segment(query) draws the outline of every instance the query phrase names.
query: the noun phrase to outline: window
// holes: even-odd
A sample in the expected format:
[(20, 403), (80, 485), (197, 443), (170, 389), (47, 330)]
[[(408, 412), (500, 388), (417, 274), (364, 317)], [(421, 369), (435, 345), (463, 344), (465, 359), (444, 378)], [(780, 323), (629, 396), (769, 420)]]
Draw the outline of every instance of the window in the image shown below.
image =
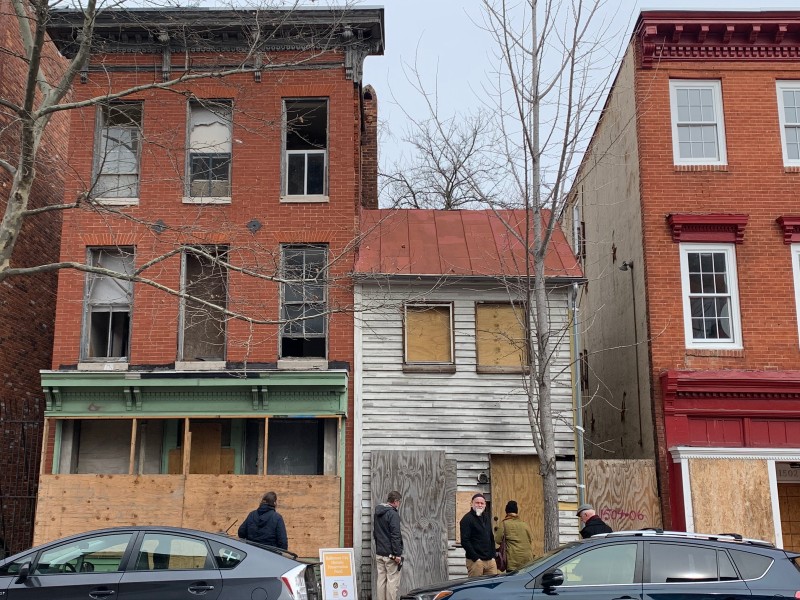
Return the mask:
[[(650, 583), (675, 583), (698, 582), (711, 582), (719, 580), (718, 568), (717, 551), (712, 548), (695, 547), (687, 545), (650, 543)], [(725, 559), (730, 562), (726, 555)]]
[(208, 540), (213, 552), (215, 562), (218, 569), (232, 569), (239, 565), (246, 556), (243, 551), (221, 544), (214, 540)]
[[(82, 354), (84, 359), (95, 360), (123, 360), (128, 357), (133, 293), (133, 282), (115, 278), (109, 275), (94, 273), (87, 273), (86, 295), (85, 334)], [(90, 266), (104, 269), (123, 275), (132, 275), (134, 270), (134, 252), (132, 248), (101, 248), (89, 250), (88, 262)]]
[(182, 361), (225, 361), (226, 333), (226, 320), (224, 311), (227, 307), (227, 268), (225, 264), (227, 257), (227, 249), (222, 247), (187, 248), (183, 254), (183, 291), (187, 296), (183, 301), (181, 346), (179, 353)]
[(452, 305), (447, 304), (421, 303), (405, 304), (405, 363), (410, 364), (453, 364)]
[(327, 247), (319, 245), (287, 245), (282, 247), (282, 273), (283, 277), (281, 317), (282, 321), (281, 350), (281, 357), (313, 357), (322, 358), (326, 357), (327, 307), (327, 284), (326, 279)]
[(332, 475), (336, 473), (337, 439), (336, 421), (332, 419), (288, 419), (270, 418), (268, 428), (267, 475)]
[(285, 165), (284, 195), (289, 196), (310, 196), (327, 194), (327, 139), (328, 113), (327, 100), (285, 100)]
[[(7, 563), (0, 567), (0, 577), (4, 576), (17, 575), (20, 571), (21, 567), (25, 564), (32, 561), (34, 554), (28, 554), (12, 562)], [(0, 542), (0, 549), (4, 548)], [(1, 558), (5, 558), (4, 554)]]
[(800, 166), (800, 81), (778, 81), (777, 86), (777, 91), (784, 165), (789, 166)]
[(792, 267), (794, 283), (797, 319), (798, 323), (798, 331), (800, 335), (800, 244), (792, 244), (791, 249)]
[(131, 537), (131, 533), (122, 533), (94, 537), (82, 538), (52, 547), (42, 552), (34, 572), (36, 575), (95, 572), (114, 572), (119, 571), (122, 559)]
[(99, 132), (95, 155), (95, 168), (96, 178), (94, 195), (103, 198), (138, 198), (139, 162), (141, 147), (142, 103), (119, 103), (101, 106), (99, 113)]
[(476, 305), (476, 338), (478, 370), (486, 372), (521, 371), (528, 365), (528, 353), (526, 345), (526, 315), (523, 306), (506, 303), (484, 303)]
[(773, 562), (769, 557), (753, 553), (739, 550), (730, 550), (731, 555), (743, 578), (748, 580), (762, 577)]
[(735, 251), (732, 244), (711, 245), (699, 244), (681, 244), (680, 252), (685, 330), (686, 347), (691, 348), (740, 348), (742, 343), (738, 299)]
[(611, 585), (634, 584), (637, 558), (637, 543), (628, 543), (630, 544), (607, 545), (584, 552), (559, 566), (564, 575), (564, 586)]
[(719, 81), (705, 81), (671, 80), (670, 85), (670, 93), (673, 141), (673, 151), (675, 164), (723, 165), (727, 163), (722, 105), (721, 85)]
[(142, 541), (136, 562), (135, 569), (139, 571), (144, 570), (199, 570), (213, 568), (210, 564), (210, 554), (207, 545), (202, 541), (191, 538), (171, 534), (153, 533), (147, 533)]
[(232, 107), (228, 101), (194, 101), (189, 103), (189, 150), (188, 157), (189, 179), (189, 196), (194, 198), (203, 197), (225, 198), (231, 195), (230, 177), (232, 144)]

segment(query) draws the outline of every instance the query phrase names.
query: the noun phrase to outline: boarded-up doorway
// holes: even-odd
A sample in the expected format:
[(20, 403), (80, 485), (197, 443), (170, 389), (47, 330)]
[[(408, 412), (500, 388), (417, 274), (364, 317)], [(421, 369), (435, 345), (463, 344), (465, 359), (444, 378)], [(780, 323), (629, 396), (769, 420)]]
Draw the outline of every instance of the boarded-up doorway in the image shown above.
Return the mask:
[[(378, 504), (385, 502), (390, 491), (397, 490), (402, 496), (400, 515), (405, 560), (402, 571), (399, 595), (417, 587), (447, 580), (447, 544), (448, 518), (452, 520), (452, 510), (447, 511), (447, 500), (454, 502), (454, 482), (450, 482), (447, 476), (447, 462), (443, 451), (382, 451), (372, 450), (371, 455), (371, 502), (372, 512)], [(373, 558), (372, 583), (372, 598), (377, 598), (375, 568)], [(374, 558), (374, 540), (371, 552)]]
[(534, 455), (491, 455), (491, 479), (492, 517), (496, 526), (505, 515), (505, 505), (510, 500), (517, 500), (520, 512), (520, 518), (529, 524), (533, 538), (532, 544), (534, 556), (543, 555), (544, 541), (543, 508), (543, 490), (541, 477), (539, 473), (539, 458)]
[(785, 550), (796, 552), (800, 552), (800, 483), (778, 483), (778, 494), (783, 542), (783, 546)]

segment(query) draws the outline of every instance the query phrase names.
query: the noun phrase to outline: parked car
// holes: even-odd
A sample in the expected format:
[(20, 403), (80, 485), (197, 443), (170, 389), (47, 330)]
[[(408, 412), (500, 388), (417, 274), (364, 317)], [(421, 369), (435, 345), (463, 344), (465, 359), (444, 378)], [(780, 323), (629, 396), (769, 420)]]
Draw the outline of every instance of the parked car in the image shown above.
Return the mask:
[(567, 544), (538, 558), (523, 568), (506, 574), (465, 579), (414, 590), (403, 596), (401, 600), (529, 600), (559, 598), (573, 600), (668, 600), (762, 598), (800, 598), (800, 571), (797, 560), (800, 554), (778, 549), (768, 542), (746, 539), (734, 534), (712, 535), (648, 530), (597, 535), (585, 540)]
[(140, 526), (105, 529), (83, 533), (45, 544), (0, 561), (0, 600), (77, 600), (115, 598), (130, 600), (179, 600), (183, 599), (224, 600), (254, 599), (269, 600), (321, 600), (319, 581), (314, 566), (296, 560), (296, 555), (274, 548), (252, 543), (225, 535), (171, 527)]

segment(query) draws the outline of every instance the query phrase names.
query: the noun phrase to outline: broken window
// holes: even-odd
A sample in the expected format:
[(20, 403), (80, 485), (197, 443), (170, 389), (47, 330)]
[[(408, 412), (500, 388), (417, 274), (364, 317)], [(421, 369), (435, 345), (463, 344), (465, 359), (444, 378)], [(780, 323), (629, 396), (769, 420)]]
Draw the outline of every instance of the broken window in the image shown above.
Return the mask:
[(141, 146), (142, 104), (138, 103), (117, 103), (101, 106), (99, 113), (99, 132), (95, 154), (95, 196), (107, 198), (138, 198), (139, 162)]
[(528, 366), (528, 356), (525, 333), (526, 321), (526, 314), (524, 308), (520, 305), (513, 305), (509, 303), (481, 303), (476, 306), (476, 339), (477, 361), (478, 370), (519, 371)]
[(285, 419), (271, 418), (269, 421), (267, 463), (267, 475), (319, 475), (336, 473), (336, 433), (336, 421), (332, 419)]
[(125, 474), (129, 473), (132, 420), (90, 419), (66, 420), (61, 422), (61, 440), (58, 473), (95, 474)]
[(410, 364), (453, 364), (452, 305), (448, 304), (415, 303), (405, 305), (405, 363)]
[(183, 299), (181, 346), (179, 353), (182, 361), (225, 361), (226, 331), (225, 310), (227, 306), (227, 270), (225, 263), (227, 249), (221, 247), (187, 248), (183, 254), (183, 291), (188, 296)]
[(285, 100), (285, 169), (284, 192), (288, 196), (322, 195), (327, 194), (327, 141), (328, 111), (327, 100)]
[[(124, 359), (128, 357), (129, 347), (133, 285), (131, 281), (115, 278), (110, 275), (87, 273), (85, 329), (83, 352), (83, 359)], [(89, 250), (89, 266), (106, 269), (122, 275), (132, 275), (134, 268), (134, 252), (132, 248), (106, 248)]]
[(219, 101), (194, 101), (189, 104), (189, 196), (194, 197), (229, 197), (231, 193), (230, 180), (232, 141), (232, 107), (229, 102)]
[(327, 324), (326, 311), (327, 290), (326, 275), (327, 247), (319, 245), (290, 245), (282, 247), (282, 273), (283, 279), (281, 316), (282, 322), (281, 357), (325, 357)]

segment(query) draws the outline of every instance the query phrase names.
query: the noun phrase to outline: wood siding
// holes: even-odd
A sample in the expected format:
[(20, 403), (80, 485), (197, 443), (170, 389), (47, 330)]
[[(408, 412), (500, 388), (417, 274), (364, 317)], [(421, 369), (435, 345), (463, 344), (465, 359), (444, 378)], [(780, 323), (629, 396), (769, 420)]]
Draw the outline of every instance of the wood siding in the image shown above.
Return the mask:
[[(457, 462), (456, 487), (459, 496), (480, 491), (490, 497), (491, 483), (477, 484), (478, 474), (485, 473), (491, 477), (490, 456), (503, 454), (530, 455), (534, 452), (521, 373), (478, 373), (476, 367), (475, 302), (508, 302), (509, 296), (503, 285), (421, 286), (392, 283), (392, 285), (361, 284), (356, 294), (366, 309), (357, 316), (356, 380), (357, 408), (361, 437), (361, 489), (356, 492), (361, 498), (360, 560), (363, 591), (371, 587), (372, 544), (371, 455), (372, 450), (444, 450), (448, 459)], [(561, 536), (563, 541), (575, 539), (579, 530), (573, 507), (577, 501), (568, 315), (568, 288), (550, 292), (552, 320), (561, 333), (554, 363), (553, 405), (556, 418), (556, 442), (558, 455), (559, 503), (565, 503), (560, 514)], [(453, 302), (455, 373), (403, 372), (403, 300), (423, 302)], [(454, 578), (466, 575), (463, 549), (456, 547), (455, 522), (447, 524), (447, 548), (448, 576)], [(456, 510), (453, 499), (456, 522), (464, 515), (463, 509)], [(354, 544), (359, 545), (359, 534), (356, 530)]]

